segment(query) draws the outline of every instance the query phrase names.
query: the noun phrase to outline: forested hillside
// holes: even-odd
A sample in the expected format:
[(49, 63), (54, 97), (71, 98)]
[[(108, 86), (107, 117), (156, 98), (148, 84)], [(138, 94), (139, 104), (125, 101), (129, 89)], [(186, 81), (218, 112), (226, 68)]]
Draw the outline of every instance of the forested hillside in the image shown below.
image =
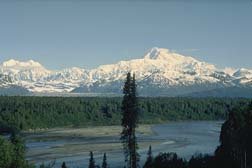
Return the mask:
[[(121, 120), (121, 98), (101, 98), (95, 97), (91, 98), (75, 97), (14, 97), (0, 96), (0, 121), (2, 130), (4, 130), (10, 126), (23, 130), (39, 128), (47, 128), (67, 126), (74, 126), (107, 125), (120, 124)], [(202, 99), (196, 98), (139, 98), (140, 123), (157, 123), (174, 120), (215, 120), (226, 119), (227, 113), (229, 110), (236, 106), (243, 106), (249, 103), (250, 99), (231, 99), (209, 98)]]

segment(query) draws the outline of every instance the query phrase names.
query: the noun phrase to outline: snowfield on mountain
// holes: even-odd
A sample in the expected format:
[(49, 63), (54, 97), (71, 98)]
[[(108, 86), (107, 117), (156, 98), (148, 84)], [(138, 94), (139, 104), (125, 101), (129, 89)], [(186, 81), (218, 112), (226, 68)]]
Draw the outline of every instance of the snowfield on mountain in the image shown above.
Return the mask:
[[(214, 91), (214, 96), (232, 96), (232, 89), (230, 88), (235, 88), (236, 92), (240, 89), (247, 94), (233, 96), (250, 97), (249, 95), (252, 91), (252, 70), (242, 68), (238, 69), (227, 68), (223, 69), (217, 68), (215, 65), (197, 60), (192, 57), (182, 55), (166, 49), (156, 47), (151, 49), (140, 59), (136, 59), (125, 61), (121, 61), (115, 64), (106, 65), (102, 65), (94, 69), (84, 69), (75, 67), (58, 71), (47, 69), (39, 63), (32, 60), (25, 62), (14, 60), (12, 59), (2, 63), (0, 66), (0, 92), (7, 89), (18, 88), (26, 89), (30, 93), (105, 93), (109, 93), (120, 94), (122, 90), (122, 86), (127, 72), (135, 73), (138, 85), (139, 96), (184, 96), (196, 95), (207, 96), (199, 93), (206, 93), (211, 97), (211, 91)], [(216, 95), (216, 90), (227, 90), (231, 92), (227, 95), (222, 92)]]

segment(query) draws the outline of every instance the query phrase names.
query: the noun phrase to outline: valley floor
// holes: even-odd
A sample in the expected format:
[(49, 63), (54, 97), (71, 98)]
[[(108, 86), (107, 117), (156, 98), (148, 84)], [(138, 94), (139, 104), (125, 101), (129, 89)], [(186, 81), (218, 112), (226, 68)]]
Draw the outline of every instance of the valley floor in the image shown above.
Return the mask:
[[(42, 163), (48, 163), (56, 159), (56, 166), (59, 167), (64, 160), (70, 168), (87, 166), (89, 155), (89, 151), (93, 151), (95, 156), (96, 161), (99, 165), (102, 160), (103, 153), (107, 153), (109, 163), (111, 168), (121, 166), (124, 160), (121, 142), (119, 141), (120, 136), (121, 126), (95, 126), (97, 127), (74, 128), (61, 128), (23, 132), (28, 150), (26, 156), (29, 161), (38, 165)], [(141, 164), (146, 160), (146, 153), (149, 145), (152, 145), (154, 154), (156, 155), (160, 152), (174, 151), (180, 154), (184, 157), (190, 156), (196, 152), (201, 151), (207, 153), (212, 153), (218, 144), (218, 139), (221, 122), (213, 121), (186, 121), (182, 122), (171, 122), (167, 124), (151, 125), (140, 125), (137, 130), (137, 134), (139, 147), (139, 152), (141, 156)]]

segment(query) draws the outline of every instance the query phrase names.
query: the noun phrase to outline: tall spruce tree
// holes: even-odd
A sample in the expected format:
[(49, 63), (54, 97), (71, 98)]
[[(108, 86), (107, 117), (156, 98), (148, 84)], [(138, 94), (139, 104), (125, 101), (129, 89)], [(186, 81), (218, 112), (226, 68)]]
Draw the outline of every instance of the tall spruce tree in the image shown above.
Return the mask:
[(151, 168), (152, 166), (153, 160), (152, 149), (150, 145), (149, 148), (149, 149), (147, 153), (147, 159), (145, 163), (143, 168)]
[(95, 168), (96, 166), (95, 165), (95, 161), (93, 157), (93, 153), (94, 152), (90, 151), (90, 155), (89, 164), (88, 168)]
[(121, 139), (123, 146), (125, 158), (126, 167), (131, 168), (135, 168), (139, 167), (139, 155), (137, 152), (138, 147), (135, 132), (135, 130), (137, 126), (138, 120), (138, 103), (137, 99), (136, 86), (135, 75), (132, 77), (130, 73), (128, 73), (127, 76), (124, 86), (123, 90), (124, 98), (123, 96), (122, 107), (122, 122), (121, 124), (123, 128), (122, 131), (121, 135)]
[(106, 153), (104, 153), (102, 165), (102, 168), (108, 168), (107, 160)]

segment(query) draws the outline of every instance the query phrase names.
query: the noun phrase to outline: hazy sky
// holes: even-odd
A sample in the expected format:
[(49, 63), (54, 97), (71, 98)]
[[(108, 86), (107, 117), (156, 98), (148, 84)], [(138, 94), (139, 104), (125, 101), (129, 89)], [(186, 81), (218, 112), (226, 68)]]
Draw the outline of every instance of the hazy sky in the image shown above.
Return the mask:
[(12, 0), (8, 1), (4, 0), (0, 0), (0, 62), (12, 58), (22, 60), (32, 59), (38, 61), (48, 68), (53, 69), (75, 66), (87, 68), (92, 68), (102, 64), (114, 63), (120, 60), (127, 60), (133, 58), (140, 58), (151, 48), (156, 46), (171, 49), (183, 54), (190, 55), (194, 57), (220, 66), (252, 68), (252, 0), (152, 0), (105, 0), (82, 0), (42, 0)]

